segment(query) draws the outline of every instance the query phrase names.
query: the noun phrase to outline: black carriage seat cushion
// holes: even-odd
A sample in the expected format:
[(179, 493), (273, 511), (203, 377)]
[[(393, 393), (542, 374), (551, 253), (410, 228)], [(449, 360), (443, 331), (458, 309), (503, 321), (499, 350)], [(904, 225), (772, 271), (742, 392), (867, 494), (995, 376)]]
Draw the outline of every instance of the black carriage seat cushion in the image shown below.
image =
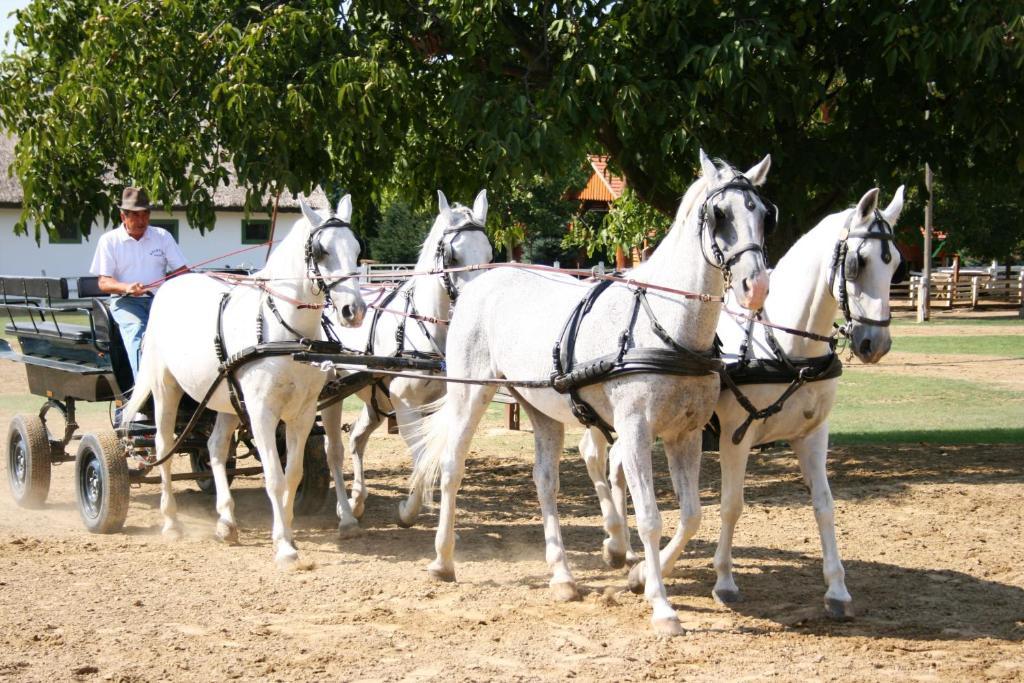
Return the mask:
[(21, 299), (28, 298), (49, 299), (55, 301), (69, 299), (69, 293), (67, 278), (0, 276), (0, 297), (15, 298)]
[(47, 339), (56, 339), (77, 344), (90, 344), (93, 340), (92, 330), (89, 326), (66, 323), (38, 322), (34, 325), (30, 322), (6, 323), (5, 332), (9, 335)]
[(77, 284), (78, 296), (81, 298), (106, 297), (110, 295), (100, 290), (98, 283), (99, 278), (96, 276), (85, 276), (77, 278)]

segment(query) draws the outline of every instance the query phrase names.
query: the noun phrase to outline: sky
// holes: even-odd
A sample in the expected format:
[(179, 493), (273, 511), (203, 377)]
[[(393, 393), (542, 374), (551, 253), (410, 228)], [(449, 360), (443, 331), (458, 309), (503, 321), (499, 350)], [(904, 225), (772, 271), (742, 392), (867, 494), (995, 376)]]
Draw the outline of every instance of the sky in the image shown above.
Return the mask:
[(13, 11), (24, 7), (28, 5), (31, 0), (0, 0), (0, 52), (8, 52), (12, 46), (8, 44), (6, 36), (14, 27), (14, 18), (7, 16)]

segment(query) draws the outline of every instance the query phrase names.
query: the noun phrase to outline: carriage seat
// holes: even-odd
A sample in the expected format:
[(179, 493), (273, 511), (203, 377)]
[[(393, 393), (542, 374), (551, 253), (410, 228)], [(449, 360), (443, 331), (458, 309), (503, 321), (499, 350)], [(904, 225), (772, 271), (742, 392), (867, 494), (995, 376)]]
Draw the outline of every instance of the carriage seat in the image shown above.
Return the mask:
[(5, 334), (21, 337), (41, 339), (57, 339), (67, 342), (78, 344), (90, 344), (93, 340), (92, 330), (89, 326), (66, 323), (40, 322), (33, 323), (29, 322), (19, 322), (17, 323), (7, 323), (5, 327)]
[(0, 278), (0, 308), (13, 317), (28, 317), (28, 320), (12, 320), (5, 325), (5, 333), (26, 339), (57, 340), (65, 344), (89, 344), (94, 340), (91, 326), (65, 322), (64, 311), (68, 313), (80, 311), (80, 307), (68, 304), (69, 296), (68, 282), (65, 278), (5, 276)]

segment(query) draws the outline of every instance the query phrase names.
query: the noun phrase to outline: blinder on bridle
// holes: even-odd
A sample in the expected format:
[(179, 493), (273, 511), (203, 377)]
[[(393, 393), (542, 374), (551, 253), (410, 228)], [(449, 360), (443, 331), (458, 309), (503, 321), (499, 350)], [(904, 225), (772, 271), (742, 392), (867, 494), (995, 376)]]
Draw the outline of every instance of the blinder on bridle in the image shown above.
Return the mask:
[(741, 246), (726, 255), (719, 246), (716, 237), (719, 222), (725, 219), (723, 212), (715, 206), (709, 214), (708, 208), (716, 197), (730, 190), (735, 190), (743, 193), (745, 207), (752, 212), (756, 208), (755, 197), (760, 200), (767, 210), (763, 224), (763, 234), (766, 239), (775, 229), (778, 221), (778, 207), (764, 198), (750, 181), (741, 174), (737, 174), (733, 179), (709, 193), (701, 207), (699, 217), (701, 233), (707, 225), (710, 231), (711, 253), (715, 259), (708, 258), (703, 239), (701, 241), (701, 247), (707, 262), (725, 272), (727, 283), (731, 278), (731, 266), (735, 264), (743, 253), (750, 251), (761, 253), (764, 259), (764, 244), (751, 242)]
[[(336, 217), (332, 216), (321, 224), (310, 231), (305, 247), (307, 268), (320, 292), (331, 293), (329, 291), (350, 277), (339, 278), (327, 285), (324, 277), (319, 268), (319, 263), (326, 257), (327, 253), (320, 241), (319, 234), (329, 229), (345, 228), (351, 230), (351, 224)], [(358, 243), (361, 254), (364, 246), (362, 240), (352, 232)]]
[[(879, 239), (882, 243), (882, 262), (888, 264), (892, 259), (891, 250), (895, 249), (900, 255), (900, 262), (893, 274), (891, 280), (891, 284), (899, 284), (905, 281), (908, 275), (907, 261), (903, 257), (895, 243), (894, 231), (882, 216), (880, 212), (876, 209), (874, 219), (866, 231), (858, 231), (850, 233), (847, 237), (860, 237), (864, 239)], [(844, 278), (847, 282), (855, 282), (861, 274), (861, 270), (866, 264), (866, 259), (861, 252), (864, 242), (862, 241), (855, 251), (847, 251), (842, 269)]]
[(486, 233), (485, 226), (470, 216), (460, 223), (445, 229), (438, 243), (436, 254), (436, 258), (440, 266), (442, 282), (453, 305), (458, 297), (458, 290), (448, 269), (452, 267), (455, 257), (453, 243), (459, 234), (466, 232), (481, 232)]
[[(892, 318), (877, 320), (853, 314), (850, 309), (847, 288), (847, 284), (857, 280), (866, 264), (866, 259), (861, 250), (868, 239), (880, 239), (882, 250), (881, 258), (884, 264), (891, 263), (893, 249), (900, 257), (900, 263), (891, 278), (891, 284), (899, 284), (906, 279), (908, 272), (908, 265), (895, 244), (895, 235), (892, 226), (888, 223), (879, 210), (875, 208), (873, 220), (865, 230), (849, 231), (848, 226), (844, 230), (845, 236), (837, 241), (834, 252), (829, 277), (829, 292), (833, 291), (838, 275), (839, 285), (838, 298), (847, 323), (855, 321), (870, 325), (885, 327), (890, 324)], [(848, 240), (852, 236), (862, 240), (854, 250), (850, 251)]]

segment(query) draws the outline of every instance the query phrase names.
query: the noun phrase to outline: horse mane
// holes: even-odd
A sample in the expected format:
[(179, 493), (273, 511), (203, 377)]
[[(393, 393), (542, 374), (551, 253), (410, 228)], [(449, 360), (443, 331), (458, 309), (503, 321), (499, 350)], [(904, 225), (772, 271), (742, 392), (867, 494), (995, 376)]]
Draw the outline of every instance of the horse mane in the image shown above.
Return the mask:
[(855, 210), (856, 206), (827, 216), (812, 228), (802, 235), (797, 240), (780, 259), (774, 269), (785, 269), (790, 262), (795, 261), (798, 268), (806, 268), (809, 264), (821, 259), (827, 251), (821, 244), (826, 241), (830, 248), (834, 243), (840, 229), (845, 222), (849, 212)]
[[(281, 256), (285, 253), (289, 252), (292, 248), (303, 249), (311, 227), (304, 215), (300, 215), (297, 221), (293, 223), (286, 236), (274, 245), (263, 268), (254, 273), (253, 277), (268, 277), (272, 276), (282, 260), (290, 257)], [(292, 242), (301, 242), (303, 246), (292, 247)]]
[[(441, 215), (438, 214), (429, 232), (422, 245), (415, 269), (418, 271), (427, 271), (432, 270), (435, 265), (435, 254), (438, 242), (442, 239), (444, 229), (447, 227), (441, 219)], [(453, 213), (460, 212), (465, 212), (469, 209), (460, 203), (453, 203), (450, 208)]]

